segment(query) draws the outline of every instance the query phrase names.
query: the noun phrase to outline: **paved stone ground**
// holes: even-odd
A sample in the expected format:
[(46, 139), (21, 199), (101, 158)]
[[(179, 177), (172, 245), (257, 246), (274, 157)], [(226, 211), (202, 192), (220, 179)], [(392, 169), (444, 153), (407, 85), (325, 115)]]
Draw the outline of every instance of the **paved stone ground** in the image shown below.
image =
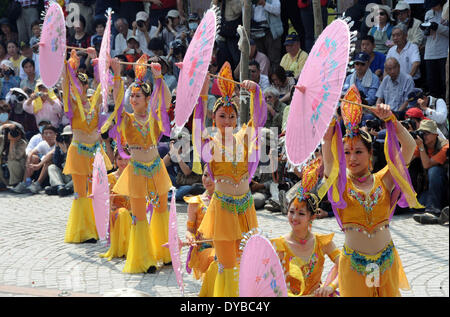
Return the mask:
[[(179, 289), (171, 266), (165, 266), (155, 274), (125, 274), (121, 272), (125, 262), (122, 258), (108, 261), (97, 256), (108, 249), (104, 243), (90, 244), (67, 244), (63, 242), (66, 223), (72, 200), (72, 196), (63, 198), (43, 194), (35, 195), (19, 195), (9, 192), (0, 192), (0, 297), (45, 296), (101, 296), (113, 290), (126, 289), (144, 292), (151, 296), (166, 297), (180, 297), (181, 293)], [(426, 296), (449, 297), (449, 225), (420, 225), (413, 220), (411, 215), (394, 216), (391, 226), (392, 235), (411, 287), (410, 291), (402, 292), (402, 296), (419, 297)], [(258, 210), (257, 215), (260, 226), (269, 238), (277, 237), (289, 231), (289, 227), (286, 217), (278, 213), (273, 214), (265, 210)], [(344, 237), (333, 217), (314, 221), (313, 232), (323, 233), (336, 232), (334, 240), (338, 247), (342, 247)], [(196, 297), (200, 289), (200, 282), (184, 272), (185, 296)], [(184, 238), (186, 218), (186, 204), (177, 204), (179, 236)], [(331, 262), (326, 260), (324, 276), (331, 267)], [(182, 262), (186, 259), (187, 248), (182, 249)]]

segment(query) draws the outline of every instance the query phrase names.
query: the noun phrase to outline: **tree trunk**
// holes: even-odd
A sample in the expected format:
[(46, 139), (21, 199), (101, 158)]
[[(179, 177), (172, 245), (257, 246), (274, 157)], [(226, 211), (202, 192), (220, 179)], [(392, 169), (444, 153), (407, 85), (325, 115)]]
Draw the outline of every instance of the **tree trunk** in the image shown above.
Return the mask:
[[(243, 41), (240, 62), (240, 83), (249, 78), (248, 68), (250, 49), (248, 41)], [(240, 92), (240, 121), (241, 125), (248, 122), (249, 118), (249, 114), (250, 96), (248, 91), (241, 89)], [(244, 4), (243, 9), (243, 26), (247, 35), (250, 36), (250, 26), (252, 10), (251, 9), (251, 0), (243, 0)]]
[(321, 9), (320, 0), (312, 0), (313, 11), (314, 19), (314, 25), (315, 39), (317, 39), (323, 30), (322, 16)]

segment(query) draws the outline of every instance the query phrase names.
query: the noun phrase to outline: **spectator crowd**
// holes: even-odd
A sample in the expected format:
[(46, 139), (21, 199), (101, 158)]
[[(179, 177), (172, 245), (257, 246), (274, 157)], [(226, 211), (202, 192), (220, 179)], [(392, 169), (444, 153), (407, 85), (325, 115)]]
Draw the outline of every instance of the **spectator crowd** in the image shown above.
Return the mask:
[[(354, 21), (350, 31), (357, 31), (356, 51), (352, 55), (342, 94), (355, 84), (365, 104), (373, 106), (379, 103), (389, 104), (400, 122), (407, 127), (417, 142), (415, 158), (409, 166), (411, 180), (425, 210), (413, 218), (420, 223), (445, 223), (448, 219), (448, 186), (449, 174), (448, 151), (449, 126), (448, 121), (448, 54), (449, 50), (448, 1), (432, 0), (412, 1), (341, 1), (320, 0), (323, 28), (343, 13)], [(64, 196), (74, 192), (70, 176), (62, 174), (67, 149), (71, 142), (70, 121), (64, 112), (61, 86), (48, 87), (40, 80), (39, 45), (41, 13), (48, 1), (39, 0), (0, 1), (0, 190), (11, 190), (17, 193), (40, 193)], [(236, 81), (240, 78), (240, 58), (238, 26), (242, 24), (242, 0), (154, 0), (144, 1), (60, 0), (67, 21), (67, 45), (84, 48), (93, 47), (99, 52), (106, 25), (105, 11), (109, 7), (113, 8), (110, 55), (126, 62), (135, 62), (144, 54), (149, 55), (149, 62), (161, 63), (163, 77), (172, 93), (171, 120), (176, 100), (176, 89), (180, 72), (175, 63), (181, 62), (205, 11), (212, 5), (218, 6), (221, 23), (208, 71), (216, 74), (227, 60), (231, 64)], [(248, 78), (258, 83), (264, 93), (268, 107), (266, 127), (267, 138), (279, 141), (274, 149), (268, 146), (270, 161), (261, 163), (261, 172), (256, 173), (251, 185), (256, 208), (265, 208), (273, 212), (287, 212), (284, 203), (286, 192), (301, 179), (301, 172), (289, 164), (286, 158), (283, 141), (289, 109), (295, 86), (314, 43), (314, 17), (311, 1), (295, 0), (252, 0)], [(192, 172), (192, 152), (180, 150), (191, 146), (189, 135), (182, 134), (163, 139), (159, 146), (160, 155), (167, 167), (173, 183), (179, 190), (176, 198), (181, 201), (184, 195), (202, 193), (201, 177)], [(385, 166), (383, 147), (385, 132), (384, 123), (365, 109), (361, 126), (374, 137), (374, 173)], [(91, 58), (82, 49), (76, 52), (81, 58), (79, 68), (89, 76), (91, 96), (97, 87)], [(120, 75), (125, 81), (125, 110), (133, 112), (128, 100), (130, 92), (128, 88), (135, 78), (132, 65), (123, 64)], [(220, 95), (216, 81), (211, 81), (206, 122), (211, 125), (213, 104)], [(107, 135), (102, 135), (103, 148), (114, 162), (115, 143)], [(326, 200), (321, 203), (320, 217), (334, 216)], [(264, 173), (262, 167), (269, 164), (275, 166), (273, 173)], [(80, 14), (75, 19), (72, 15), (74, 6)], [(151, 72), (147, 72), (146, 81), (152, 82)], [(112, 97), (108, 102), (112, 112), (113, 104)], [(314, 155), (321, 155), (319, 147)]]

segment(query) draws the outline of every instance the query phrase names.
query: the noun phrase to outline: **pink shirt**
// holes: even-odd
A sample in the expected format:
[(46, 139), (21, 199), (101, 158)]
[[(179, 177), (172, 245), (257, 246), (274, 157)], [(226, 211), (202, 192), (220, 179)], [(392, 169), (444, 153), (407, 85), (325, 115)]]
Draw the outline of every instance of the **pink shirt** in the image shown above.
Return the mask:
[(43, 102), (43, 106), (41, 110), (34, 114), (34, 102), (24, 102), (23, 107), (24, 111), (34, 115), (36, 119), (37, 126), (43, 120), (51, 122), (52, 126), (57, 127), (61, 124), (64, 114), (63, 105), (59, 99), (55, 99), (52, 105), (48, 100)]

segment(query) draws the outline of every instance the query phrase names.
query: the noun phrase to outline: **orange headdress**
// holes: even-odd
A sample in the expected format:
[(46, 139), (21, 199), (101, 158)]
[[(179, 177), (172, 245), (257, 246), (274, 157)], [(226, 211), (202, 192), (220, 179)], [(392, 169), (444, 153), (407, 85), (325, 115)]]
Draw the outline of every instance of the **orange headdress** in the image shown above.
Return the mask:
[(217, 79), (219, 89), (221, 93), (222, 97), (217, 100), (213, 108), (213, 113), (221, 106), (229, 106), (234, 107), (237, 112), (238, 106), (232, 99), (235, 87), (235, 84), (231, 81), (223, 79), (221, 78), (225, 78), (233, 80), (231, 67), (229, 62), (225, 62), (222, 67), (219, 73), (220, 78)]
[(321, 164), (321, 159), (316, 158), (303, 167), (302, 172), (302, 178), (294, 196), (295, 200), (294, 203), (300, 203), (305, 200), (309, 205), (312, 211), (316, 213), (318, 206), (319, 202), (319, 198), (313, 192), (318, 182), (319, 178), (319, 171)]
[(149, 84), (144, 81), (144, 78), (147, 72), (147, 65), (143, 64), (147, 64), (148, 58), (147, 54), (143, 54), (136, 62), (135, 66), (134, 67), (135, 77), (135, 81), (132, 86), (131, 90), (133, 91), (131, 92), (137, 92), (141, 89), (146, 95), (149, 95), (151, 91), (151, 88)]

